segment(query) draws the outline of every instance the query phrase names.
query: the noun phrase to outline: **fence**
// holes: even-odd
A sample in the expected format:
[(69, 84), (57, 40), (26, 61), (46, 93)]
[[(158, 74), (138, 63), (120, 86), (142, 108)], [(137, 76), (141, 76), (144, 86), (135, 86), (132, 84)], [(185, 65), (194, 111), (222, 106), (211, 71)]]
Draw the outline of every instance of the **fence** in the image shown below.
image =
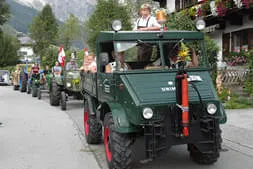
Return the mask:
[(228, 67), (227, 69), (219, 70), (219, 74), (221, 74), (221, 80), (223, 85), (227, 87), (229, 87), (244, 84), (242, 83), (246, 80), (248, 73), (249, 75), (250, 70), (246, 68), (238, 67)]

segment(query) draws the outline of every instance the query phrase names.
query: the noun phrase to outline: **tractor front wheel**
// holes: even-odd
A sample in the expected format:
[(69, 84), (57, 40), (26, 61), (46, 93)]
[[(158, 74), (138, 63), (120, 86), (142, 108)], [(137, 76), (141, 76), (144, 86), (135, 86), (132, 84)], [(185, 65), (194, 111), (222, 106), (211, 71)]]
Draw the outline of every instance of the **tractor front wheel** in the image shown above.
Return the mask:
[(33, 85), (32, 90), (32, 97), (37, 97), (37, 89), (38, 89), (36, 85)]
[(132, 167), (132, 156), (133, 148), (134, 138), (128, 134), (126, 134), (118, 133), (115, 129), (115, 125), (111, 113), (107, 113), (105, 117), (104, 124), (104, 142), (106, 158), (109, 168), (110, 169), (131, 169)]
[(52, 80), (51, 83), (50, 87), (51, 87), (49, 96), (50, 98), (50, 104), (53, 106), (59, 106), (60, 102), (60, 94), (61, 94), (58, 86), (55, 80)]
[(63, 90), (61, 93), (61, 110), (65, 111), (66, 109), (66, 105), (67, 107), (66, 102), (66, 94)]

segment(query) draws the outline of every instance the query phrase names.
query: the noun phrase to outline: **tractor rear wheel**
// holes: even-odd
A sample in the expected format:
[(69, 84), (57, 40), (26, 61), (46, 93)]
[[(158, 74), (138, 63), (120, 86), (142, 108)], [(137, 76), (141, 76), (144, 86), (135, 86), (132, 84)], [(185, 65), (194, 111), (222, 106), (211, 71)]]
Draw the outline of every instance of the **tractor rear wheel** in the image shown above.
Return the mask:
[(104, 124), (104, 140), (105, 152), (107, 161), (109, 168), (110, 169), (128, 169), (132, 168), (132, 156), (133, 148), (134, 138), (128, 134), (123, 134), (116, 131), (114, 122), (111, 113), (107, 113), (105, 117)]
[(101, 142), (102, 134), (102, 126), (98, 121), (95, 116), (90, 114), (89, 109), (88, 103), (89, 102), (85, 101), (84, 112), (84, 131), (86, 139), (88, 144), (97, 144)]

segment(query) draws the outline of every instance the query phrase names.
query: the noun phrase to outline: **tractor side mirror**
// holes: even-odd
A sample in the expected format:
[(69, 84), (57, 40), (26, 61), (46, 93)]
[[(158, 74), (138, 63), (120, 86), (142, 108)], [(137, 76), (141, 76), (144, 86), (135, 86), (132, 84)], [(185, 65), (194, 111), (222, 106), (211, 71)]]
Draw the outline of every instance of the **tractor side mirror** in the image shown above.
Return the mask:
[(100, 62), (101, 66), (106, 66), (109, 62), (109, 56), (107, 52), (104, 52), (100, 53), (99, 57), (100, 55)]

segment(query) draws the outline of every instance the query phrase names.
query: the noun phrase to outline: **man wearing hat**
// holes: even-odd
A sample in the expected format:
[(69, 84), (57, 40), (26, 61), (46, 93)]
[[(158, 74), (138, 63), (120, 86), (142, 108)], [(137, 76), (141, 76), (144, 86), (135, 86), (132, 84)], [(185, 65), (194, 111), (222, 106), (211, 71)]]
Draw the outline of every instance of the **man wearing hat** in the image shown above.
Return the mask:
[(151, 6), (147, 3), (143, 4), (142, 4), (140, 9), (141, 17), (137, 20), (134, 30), (141, 31), (153, 31), (160, 30), (161, 26), (157, 21), (156, 18), (150, 15), (151, 11)]
[(76, 63), (74, 58), (71, 58), (70, 62), (67, 63), (66, 68), (67, 72), (69, 70), (77, 70), (78, 68), (78, 67), (77, 63)]

